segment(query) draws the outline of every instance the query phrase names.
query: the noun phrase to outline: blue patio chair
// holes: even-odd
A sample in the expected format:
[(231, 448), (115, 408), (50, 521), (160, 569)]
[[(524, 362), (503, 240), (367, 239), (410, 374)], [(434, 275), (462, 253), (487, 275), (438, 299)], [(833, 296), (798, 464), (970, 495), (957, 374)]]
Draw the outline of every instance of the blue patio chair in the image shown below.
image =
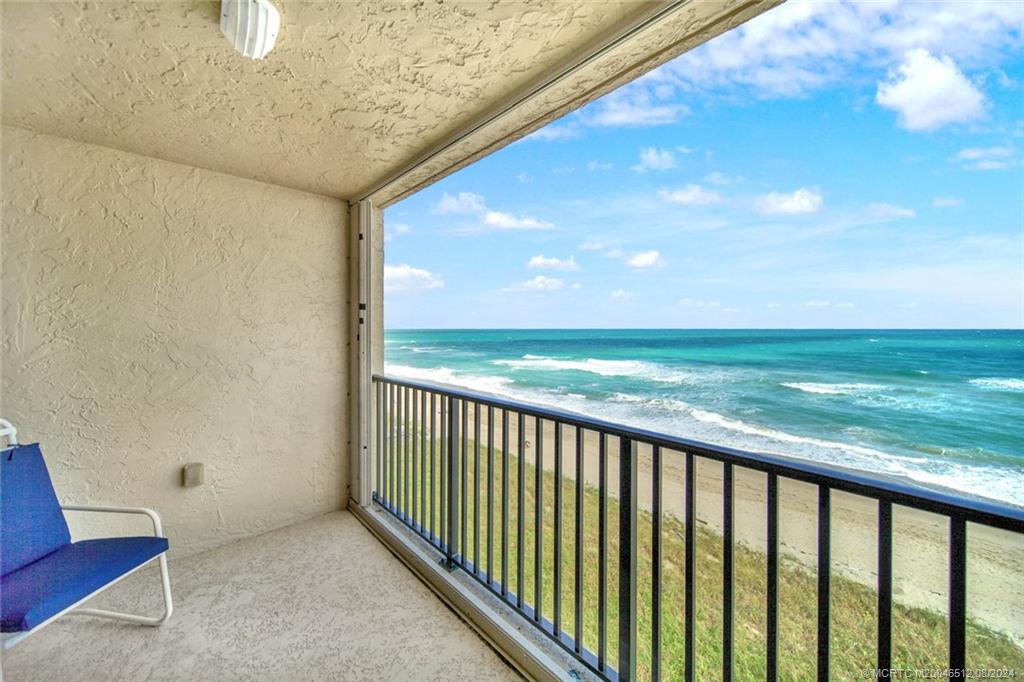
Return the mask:
[[(101, 506), (60, 505), (38, 444), (17, 445), (15, 428), (8, 421), (0, 420), (0, 436), (7, 435), (9, 446), (0, 451), (0, 608), (0, 628), (4, 651), (69, 612), (115, 619), (148, 626), (159, 626), (171, 616), (173, 606), (166, 557), (168, 540), (163, 538), (159, 516), (150, 509)], [(149, 617), (90, 608), (79, 608), (83, 603), (125, 577), (156, 560), (159, 560), (165, 610), (161, 617)], [(153, 536), (104, 538), (71, 542), (64, 511), (134, 514), (148, 515), (153, 525)]]

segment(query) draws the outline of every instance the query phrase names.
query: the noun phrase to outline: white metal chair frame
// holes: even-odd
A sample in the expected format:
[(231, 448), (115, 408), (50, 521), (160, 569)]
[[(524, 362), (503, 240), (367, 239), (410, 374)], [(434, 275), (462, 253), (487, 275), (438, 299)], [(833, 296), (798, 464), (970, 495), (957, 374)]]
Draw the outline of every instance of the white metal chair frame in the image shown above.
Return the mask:
[[(115, 579), (28, 631), (3, 634), (2, 650), (7, 650), (62, 616), (67, 614), (76, 615), (87, 615), (124, 621), (151, 627), (158, 627), (168, 620), (173, 612), (173, 606), (166, 553), (165, 551)], [(158, 560), (160, 566), (162, 590), (164, 603), (164, 614), (159, 617), (151, 617), (92, 608), (78, 608), (83, 604), (110, 587), (151, 563)], [(154, 537), (163, 537), (160, 517), (154, 510), (138, 507), (97, 506), (89, 505), (61, 505), (63, 511), (130, 514), (148, 516), (152, 524)], [(17, 429), (7, 420), (0, 419), (0, 436), (6, 436), (9, 444), (4, 449), (17, 445)]]

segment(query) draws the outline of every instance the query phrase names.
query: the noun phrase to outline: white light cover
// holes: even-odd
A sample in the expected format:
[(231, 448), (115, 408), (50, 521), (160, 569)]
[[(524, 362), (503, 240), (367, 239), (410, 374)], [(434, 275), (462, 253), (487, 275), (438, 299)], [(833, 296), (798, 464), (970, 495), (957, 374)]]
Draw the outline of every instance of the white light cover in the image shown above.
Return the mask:
[(280, 13), (268, 0), (222, 0), (220, 25), (222, 31), (238, 52), (247, 57), (261, 60), (274, 46), (280, 26)]

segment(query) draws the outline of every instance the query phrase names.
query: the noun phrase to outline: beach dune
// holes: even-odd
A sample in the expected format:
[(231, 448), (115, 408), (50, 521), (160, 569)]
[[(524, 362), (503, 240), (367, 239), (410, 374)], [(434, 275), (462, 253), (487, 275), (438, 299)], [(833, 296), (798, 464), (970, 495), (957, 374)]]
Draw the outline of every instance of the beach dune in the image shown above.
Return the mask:
[[(1012, 637), (1019, 644), (1024, 644), (1024, 536), (976, 524), (968, 524), (967, 616)], [(893, 599), (900, 604), (946, 613), (948, 603), (948, 520), (938, 515), (896, 505), (893, 512)], [(831, 563), (833, 572), (873, 588), (877, 585), (878, 502), (866, 497), (835, 491), (831, 494)], [(818, 486), (780, 477), (779, 535), (781, 555), (813, 571), (817, 568)], [(736, 541), (760, 553), (766, 549), (766, 474), (750, 469), (734, 466), (734, 530)], [(723, 466), (718, 462), (696, 457), (696, 513), (698, 523), (721, 535), (723, 524)], [(685, 511), (685, 453), (663, 450), (662, 463), (663, 513), (683, 519)], [(556, 435), (554, 423), (544, 421), (539, 438), (533, 418), (527, 418), (523, 436), (527, 463), (536, 464), (537, 443), (541, 443), (543, 469), (555, 470)], [(638, 445), (639, 508), (652, 511), (653, 465), (651, 446)], [(599, 436), (593, 431), (583, 430), (583, 481), (590, 486), (599, 486)], [(576, 478), (576, 428), (562, 425), (562, 476), (569, 481)], [(607, 437), (608, 494), (618, 498), (618, 439)], [(516, 456), (519, 439), (516, 419), (509, 419), (509, 453)], [(500, 450), (502, 427), (500, 410), (494, 410), (495, 450)], [(487, 411), (481, 410), (481, 449), (486, 452)], [(473, 440), (476, 427), (472, 408), (468, 411), (468, 439)]]

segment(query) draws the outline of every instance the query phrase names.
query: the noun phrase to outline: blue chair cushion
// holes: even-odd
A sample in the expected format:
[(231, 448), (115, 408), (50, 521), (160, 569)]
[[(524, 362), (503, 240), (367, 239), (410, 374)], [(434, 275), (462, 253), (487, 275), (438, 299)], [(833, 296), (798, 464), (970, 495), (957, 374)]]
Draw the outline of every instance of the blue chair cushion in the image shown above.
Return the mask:
[(0, 577), (0, 632), (16, 632), (30, 630), (99, 589), (168, 549), (168, 539), (159, 537), (122, 537), (80, 541), (63, 547), (24, 567)]
[(0, 452), (0, 575), (5, 575), (37, 560), (70, 543), (69, 530), (52, 485), (39, 445), (32, 444), (19, 446)]

